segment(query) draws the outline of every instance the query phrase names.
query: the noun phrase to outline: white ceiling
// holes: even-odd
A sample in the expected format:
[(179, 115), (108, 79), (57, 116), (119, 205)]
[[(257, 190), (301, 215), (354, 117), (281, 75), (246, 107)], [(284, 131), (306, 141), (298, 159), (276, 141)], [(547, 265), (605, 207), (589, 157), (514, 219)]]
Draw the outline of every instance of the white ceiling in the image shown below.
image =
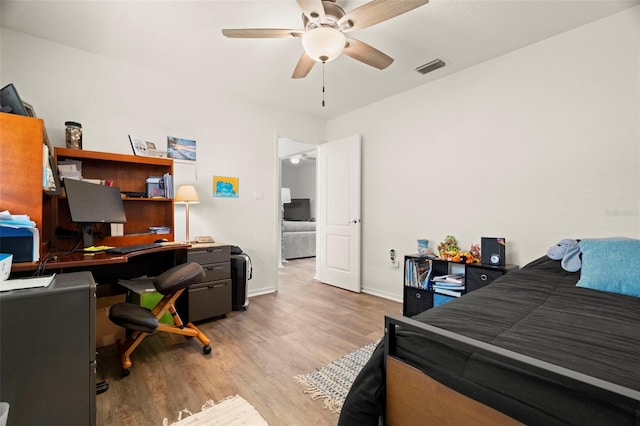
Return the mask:
[[(323, 118), (331, 118), (547, 38), (639, 4), (639, 0), (433, 0), (428, 4), (405, 14), (363, 30), (352, 32), (349, 36), (366, 42), (396, 59), (390, 67), (381, 71), (367, 66), (344, 55), (325, 65), (326, 107), (322, 107), (322, 66), (318, 63), (305, 79), (294, 80), (290, 78), (302, 50), (300, 39), (227, 39), (221, 33), (222, 28), (283, 28), (302, 29), (301, 12), (294, 0), (177, 1), (103, 1), (87, 0), (65, 1), (1, 1), (1, 24), (5, 27), (86, 51), (200, 82), (204, 89), (217, 93), (221, 91), (261, 104), (287, 108)], [(416, 73), (415, 68), (437, 58), (444, 60), (448, 66), (427, 75)], [(347, 12), (367, 2), (356, 0), (336, 0)]]

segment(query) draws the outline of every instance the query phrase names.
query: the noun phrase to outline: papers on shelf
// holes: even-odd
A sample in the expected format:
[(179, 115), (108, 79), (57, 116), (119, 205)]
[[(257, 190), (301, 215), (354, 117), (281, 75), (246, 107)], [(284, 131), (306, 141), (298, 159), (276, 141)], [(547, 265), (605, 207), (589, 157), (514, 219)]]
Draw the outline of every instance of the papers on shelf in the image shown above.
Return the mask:
[(465, 280), (464, 274), (458, 273), (454, 274), (450, 274), (433, 277), (432, 281), (435, 283), (445, 283), (460, 284), (464, 284), (464, 278)]
[(111, 249), (116, 248), (112, 246), (101, 245), (103, 246), (94, 246), (88, 247), (83, 249), (84, 252), (100, 252)]
[(56, 274), (51, 275), (52, 276), (33, 277), (21, 279), (12, 279), (0, 282), (0, 292), (7, 291), (23, 289), (48, 287), (53, 280)]
[(60, 178), (63, 179), (67, 178), (71, 179), (82, 180), (82, 161), (76, 160), (66, 159), (68, 160), (62, 160), (58, 162), (58, 169)]
[(17, 228), (20, 227), (35, 227), (35, 222), (31, 221), (29, 215), (13, 215), (7, 210), (0, 212), (0, 226), (5, 226)]

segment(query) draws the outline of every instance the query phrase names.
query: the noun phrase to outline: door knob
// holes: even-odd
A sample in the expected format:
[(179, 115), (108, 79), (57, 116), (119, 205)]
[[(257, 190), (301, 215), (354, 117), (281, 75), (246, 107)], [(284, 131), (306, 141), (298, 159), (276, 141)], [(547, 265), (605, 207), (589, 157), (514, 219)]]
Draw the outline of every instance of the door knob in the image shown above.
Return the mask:
[(354, 219), (349, 223), (353, 223), (355, 224), (360, 222), (360, 219)]

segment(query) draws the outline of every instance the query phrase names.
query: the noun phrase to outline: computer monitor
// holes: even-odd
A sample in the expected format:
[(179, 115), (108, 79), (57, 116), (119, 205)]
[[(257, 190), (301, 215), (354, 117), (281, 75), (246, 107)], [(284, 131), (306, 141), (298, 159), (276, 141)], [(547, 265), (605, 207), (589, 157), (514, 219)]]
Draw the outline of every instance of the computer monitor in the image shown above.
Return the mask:
[(308, 221), (311, 219), (310, 204), (310, 199), (291, 199), (291, 203), (284, 204), (284, 210), (283, 219), (291, 221)]
[(2, 112), (5, 112), (25, 116), (29, 116), (29, 115), (14, 85), (12, 84), (8, 84), (0, 90), (0, 105), (2, 108)]
[(93, 246), (93, 225), (97, 223), (126, 223), (127, 221), (120, 191), (118, 187), (113, 187), (72, 179), (64, 179), (64, 185), (72, 222), (80, 224), (82, 231), (84, 248)]

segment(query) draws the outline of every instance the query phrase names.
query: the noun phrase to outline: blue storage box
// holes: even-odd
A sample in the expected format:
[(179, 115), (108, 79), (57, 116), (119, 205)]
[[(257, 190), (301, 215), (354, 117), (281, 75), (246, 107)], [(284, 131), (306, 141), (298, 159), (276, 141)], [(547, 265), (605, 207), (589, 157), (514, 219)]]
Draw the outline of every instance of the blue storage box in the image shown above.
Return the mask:
[(433, 306), (435, 307), (445, 303), (449, 301), (457, 299), (457, 297), (441, 294), (436, 290), (434, 293), (433, 298)]

